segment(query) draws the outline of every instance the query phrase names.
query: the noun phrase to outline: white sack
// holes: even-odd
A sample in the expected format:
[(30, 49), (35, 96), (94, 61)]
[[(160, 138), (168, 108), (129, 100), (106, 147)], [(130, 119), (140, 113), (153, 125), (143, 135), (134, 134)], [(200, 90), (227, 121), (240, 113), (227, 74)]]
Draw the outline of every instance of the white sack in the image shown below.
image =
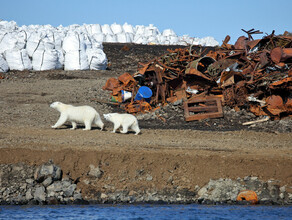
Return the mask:
[(55, 32), (54, 35), (54, 39), (55, 49), (59, 50), (62, 49), (63, 40), (65, 36), (65, 34), (60, 32)]
[(152, 24), (151, 24), (145, 28), (145, 30), (144, 34), (146, 37), (155, 36), (159, 35), (160, 33), (157, 27), (156, 27)]
[(0, 55), (0, 72), (7, 72), (9, 69), (8, 63), (7, 62), (1, 54)]
[(140, 35), (144, 36), (145, 28), (145, 27), (141, 25), (137, 25), (136, 28), (136, 32), (135, 33), (136, 35)]
[(32, 63), (33, 69), (34, 70), (42, 71), (43, 70), (49, 70), (56, 69), (57, 64), (58, 60), (58, 55), (57, 51), (53, 49), (54, 50), (37, 50), (33, 55)]
[(92, 48), (102, 49), (103, 51), (103, 46), (102, 42), (98, 41), (97, 41), (93, 38), (91, 39), (92, 43)]
[(100, 24), (94, 24), (90, 27), (93, 27), (91, 29), (92, 35), (97, 34), (101, 34), (102, 33), (102, 29)]
[(62, 51), (63, 50), (56, 50), (58, 55), (58, 61), (57, 59), (56, 69), (63, 69), (64, 67), (64, 55)]
[(111, 29), (114, 35), (115, 34), (119, 34), (124, 32), (124, 31), (121, 25), (119, 24), (114, 23), (114, 24), (111, 25)]
[(124, 33), (120, 33), (116, 35), (117, 41), (117, 42), (122, 43), (127, 43), (131, 42), (131, 39), (128, 34)]
[(14, 48), (16, 48), (17, 42), (17, 38), (16, 33), (12, 32), (14, 33), (6, 33), (3, 37), (0, 43), (0, 53), (4, 53), (6, 50), (10, 50)]
[(84, 38), (85, 37), (81, 34), (76, 33), (78, 32), (68, 32), (66, 36), (63, 41), (63, 50), (67, 53), (69, 51), (84, 50), (84, 51), (86, 50), (86, 46)]
[(115, 35), (107, 34), (105, 37), (105, 42), (116, 43), (117, 41), (117, 37)]
[(107, 66), (107, 59), (106, 55), (103, 51), (102, 49), (94, 48), (90, 49), (89, 48), (86, 52), (88, 57), (89, 65), (91, 70), (105, 70)]
[(87, 56), (85, 50), (71, 50), (65, 53), (64, 69), (67, 70), (88, 70), (89, 68), (89, 66)]
[(1, 20), (0, 23), (0, 29), (6, 29), (8, 31), (12, 31), (17, 29), (17, 23), (14, 21), (7, 21)]
[(92, 34), (92, 38), (96, 40), (98, 42), (104, 42), (105, 41), (105, 37), (103, 33), (97, 33), (93, 35)]
[(177, 36), (175, 32), (171, 29), (165, 29), (162, 34), (162, 35), (166, 37), (173, 36)]
[(136, 34), (134, 38), (133, 42), (137, 44), (147, 44), (148, 43), (146, 37), (145, 37), (142, 35), (138, 35)]
[(15, 49), (11, 49), (13, 50), (6, 50), (4, 54), (5, 57), (7, 62), (10, 69), (11, 70), (18, 70), (22, 71), (26, 69), (29, 70), (33, 69), (32, 68), (31, 62), (30, 60), (26, 49), (20, 49), (22, 50)]
[(102, 24), (102, 30), (103, 34), (108, 35), (108, 34), (113, 35), (113, 33), (110, 26), (108, 24), (104, 24), (103, 26)]
[(131, 25), (127, 23), (126, 22), (123, 26), (124, 32), (128, 33), (135, 34), (135, 30), (132, 25)]
[[(28, 38), (26, 46), (26, 50), (27, 50), (29, 56), (32, 57), (34, 52), (39, 48), (41, 40), (43, 36), (43, 34), (39, 32), (33, 32), (33, 34), (32, 32)], [(43, 47), (42, 49), (44, 49)]]

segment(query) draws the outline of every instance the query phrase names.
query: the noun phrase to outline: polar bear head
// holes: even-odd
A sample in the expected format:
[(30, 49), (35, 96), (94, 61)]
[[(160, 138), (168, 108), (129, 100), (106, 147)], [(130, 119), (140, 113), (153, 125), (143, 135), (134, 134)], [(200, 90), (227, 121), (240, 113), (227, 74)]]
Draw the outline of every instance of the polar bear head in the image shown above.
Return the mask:
[(54, 109), (57, 109), (62, 105), (64, 104), (58, 101), (54, 102), (49, 106)]
[(107, 113), (109, 114), (103, 114), (103, 116), (108, 122), (111, 117), (112, 117), (112, 113)]

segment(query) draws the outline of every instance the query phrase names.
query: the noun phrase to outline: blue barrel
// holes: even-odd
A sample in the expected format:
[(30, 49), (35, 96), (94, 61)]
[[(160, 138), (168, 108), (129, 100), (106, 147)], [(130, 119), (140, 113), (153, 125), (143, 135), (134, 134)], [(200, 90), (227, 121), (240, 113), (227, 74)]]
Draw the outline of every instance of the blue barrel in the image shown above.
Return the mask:
[(142, 86), (139, 88), (134, 100), (137, 101), (135, 100), (140, 100), (144, 98), (146, 100), (144, 101), (150, 102), (152, 94), (152, 90), (148, 87), (146, 86)]

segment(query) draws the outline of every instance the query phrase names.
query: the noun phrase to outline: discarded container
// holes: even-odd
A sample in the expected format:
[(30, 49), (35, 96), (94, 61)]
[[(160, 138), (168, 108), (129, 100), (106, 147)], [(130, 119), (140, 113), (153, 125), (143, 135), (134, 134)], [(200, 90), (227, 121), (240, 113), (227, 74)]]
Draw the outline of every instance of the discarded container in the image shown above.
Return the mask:
[(116, 96), (112, 96), (110, 101), (116, 103), (118, 102), (118, 97)]
[(136, 97), (135, 96), (135, 101), (138, 101), (144, 98), (146, 100), (144, 101), (150, 102), (150, 99), (152, 95), (152, 91), (149, 87), (145, 86), (141, 86), (138, 90)]
[(122, 97), (122, 101), (124, 102), (132, 97), (132, 93), (128, 91), (122, 90), (121, 89)]
[(247, 201), (251, 203), (252, 204), (257, 204), (258, 202), (258, 200), (256, 192), (255, 192), (251, 190), (245, 190), (241, 191), (238, 195), (236, 200), (239, 201)]

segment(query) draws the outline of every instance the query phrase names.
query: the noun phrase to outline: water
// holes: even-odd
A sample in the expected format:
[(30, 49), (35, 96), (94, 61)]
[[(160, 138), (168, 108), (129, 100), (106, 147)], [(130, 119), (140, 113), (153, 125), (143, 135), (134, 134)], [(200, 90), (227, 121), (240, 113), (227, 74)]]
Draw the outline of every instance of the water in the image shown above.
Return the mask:
[(0, 206), (0, 219), (31, 219), (35, 220), (40, 219), (87, 219), (85, 220), (96, 219), (104, 220), (113, 219), (130, 219), (134, 220), (153, 219), (160, 219), (158, 220), (167, 219), (217, 219), (245, 219), (243, 220), (252, 219), (274, 219), (278, 220), (285, 219), (292, 219), (292, 206), (217, 206), (195, 205), (87, 205), (83, 206), (79, 205), (68, 205), (60, 206)]

